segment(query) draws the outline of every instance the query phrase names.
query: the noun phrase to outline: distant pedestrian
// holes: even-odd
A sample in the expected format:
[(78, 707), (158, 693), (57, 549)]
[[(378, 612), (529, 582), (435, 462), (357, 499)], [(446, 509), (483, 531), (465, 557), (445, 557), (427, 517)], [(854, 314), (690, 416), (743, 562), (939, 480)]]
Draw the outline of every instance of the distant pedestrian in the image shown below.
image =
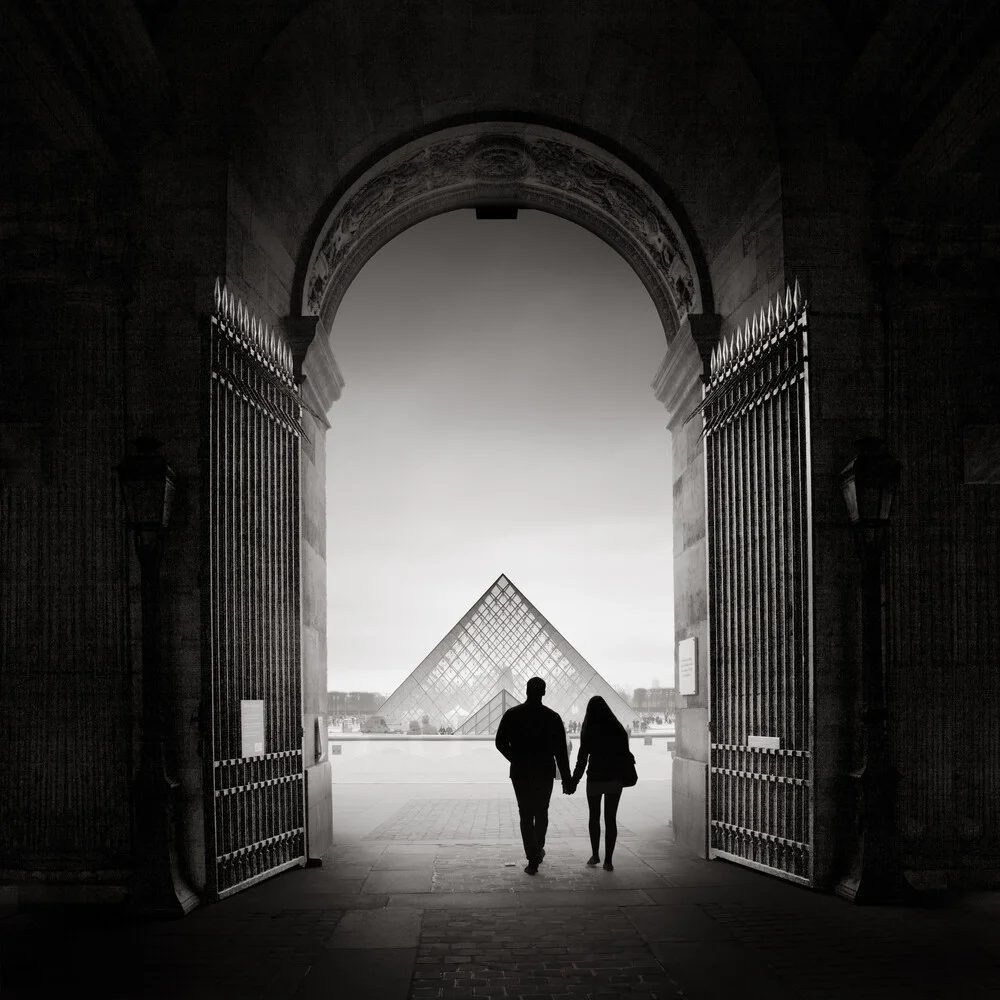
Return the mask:
[(559, 715), (541, 703), (546, 687), (543, 678), (534, 677), (527, 681), (525, 703), (509, 709), (501, 719), (495, 737), (496, 747), (510, 763), (510, 776), (518, 805), (522, 840), (528, 863), (524, 870), (528, 875), (535, 875), (545, 854), (544, 846), (548, 823), (548, 811), (557, 764), (564, 794), (572, 794), (575, 789), (571, 782), (565, 727)]
[(604, 797), (605, 853), (603, 868), (607, 871), (614, 871), (613, 858), (617, 837), (617, 811), (623, 788), (624, 769), (629, 759), (629, 734), (600, 695), (589, 699), (581, 730), (579, 752), (572, 779), (574, 790), (586, 768), (587, 778), (586, 791), (589, 813), (588, 829), (593, 853), (587, 864), (593, 866), (599, 864), (601, 798)]

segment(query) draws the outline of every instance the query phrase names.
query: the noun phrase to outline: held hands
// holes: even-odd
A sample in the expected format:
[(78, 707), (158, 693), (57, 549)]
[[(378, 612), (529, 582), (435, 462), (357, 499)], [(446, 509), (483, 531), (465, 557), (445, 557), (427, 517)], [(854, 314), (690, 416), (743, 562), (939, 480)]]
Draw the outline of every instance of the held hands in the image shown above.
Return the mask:
[(562, 790), (565, 795), (572, 795), (576, 791), (578, 782), (571, 778), (571, 779), (562, 781)]

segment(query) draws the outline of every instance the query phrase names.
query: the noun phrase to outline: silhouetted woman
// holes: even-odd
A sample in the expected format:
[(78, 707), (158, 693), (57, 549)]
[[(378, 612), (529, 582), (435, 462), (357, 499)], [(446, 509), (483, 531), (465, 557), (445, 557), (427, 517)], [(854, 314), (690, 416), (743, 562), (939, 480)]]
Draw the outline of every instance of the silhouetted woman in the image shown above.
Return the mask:
[(623, 788), (622, 776), (629, 751), (628, 733), (601, 696), (594, 696), (589, 700), (581, 729), (580, 745), (573, 780), (574, 789), (586, 769), (587, 775), (586, 792), (589, 810), (589, 833), (593, 854), (586, 864), (593, 866), (599, 864), (601, 798), (604, 797), (605, 843), (604, 870), (613, 871), (613, 855), (617, 838), (617, 811)]

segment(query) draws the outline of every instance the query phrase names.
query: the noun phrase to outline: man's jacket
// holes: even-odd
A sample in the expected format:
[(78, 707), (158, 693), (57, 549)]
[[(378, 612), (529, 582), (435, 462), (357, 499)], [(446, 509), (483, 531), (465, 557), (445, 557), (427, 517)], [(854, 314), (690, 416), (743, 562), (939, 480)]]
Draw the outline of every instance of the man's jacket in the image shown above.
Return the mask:
[(495, 746), (511, 763), (509, 775), (511, 779), (545, 778), (554, 779), (557, 765), (563, 781), (570, 780), (570, 770), (565, 729), (559, 714), (538, 702), (527, 702), (509, 709), (503, 716), (496, 732)]

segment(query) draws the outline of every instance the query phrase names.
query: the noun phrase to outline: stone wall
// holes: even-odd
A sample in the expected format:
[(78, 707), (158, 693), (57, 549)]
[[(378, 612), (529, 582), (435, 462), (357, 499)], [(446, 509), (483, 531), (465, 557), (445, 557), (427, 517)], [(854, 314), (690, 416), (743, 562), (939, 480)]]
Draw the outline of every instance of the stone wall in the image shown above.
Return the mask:
[(984, 230), (973, 213), (969, 220), (930, 224), (891, 218), (886, 237), (888, 336), (888, 446), (904, 467), (890, 534), (887, 589), (887, 678), (893, 758), (900, 776), (897, 822), (904, 866), (943, 874), (957, 884), (994, 883), (1000, 878), (1000, 744), (995, 737), (1000, 727), (998, 609), (1000, 605), (1000, 351), (997, 291), (1000, 274), (1000, 245), (995, 234)]
[(181, 783), (177, 791), (183, 874), (196, 891), (207, 886), (204, 798), (206, 757), (203, 748), (209, 736), (202, 707), (204, 692), (205, 551), (202, 503), (202, 437), (209, 387), (205, 342), (206, 322), (212, 310), (214, 281), (224, 268), (226, 175), (224, 159), (212, 143), (200, 144), (190, 140), (165, 142), (142, 162), (137, 227), (141, 234), (137, 303), (129, 324), (129, 378), (126, 413), (130, 439), (147, 433), (163, 443), (162, 452), (177, 474), (177, 492), (163, 556), (161, 641), (164, 693), (167, 700), (170, 772)]
[(708, 567), (707, 562), (704, 453), (701, 418), (687, 419), (701, 400), (704, 364), (721, 335), (727, 335), (784, 286), (780, 174), (775, 169), (761, 179), (728, 238), (722, 240), (708, 267), (718, 315), (692, 316), (672, 342), (653, 388), (670, 413), (668, 423), (672, 442), (675, 621), (675, 641), (693, 637), (698, 640), (698, 694), (680, 698), (673, 783), (673, 817), (677, 842), (703, 856), (707, 855), (708, 837), (709, 687), (711, 656), (707, 616)]
[(38, 153), (29, 174), (19, 174), (15, 157), (5, 158), (0, 319), (4, 332), (4, 362), (0, 369), (0, 726), (6, 743), (0, 762), (0, 881), (61, 881), (63, 898), (72, 899), (81, 886), (91, 886), (89, 898), (120, 898), (131, 867), (129, 791), (133, 765), (132, 722), (138, 697), (126, 629), (129, 610), (137, 596), (127, 582), (136, 562), (115, 468), (125, 455), (126, 435), (122, 406), (127, 349), (124, 322), (128, 299), (122, 264), (129, 241), (127, 218), (130, 197), (127, 182), (106, 164), (88, 156)]
[(718, 328), (717, 317), (689, 317), (675, 337), (653, 384), (655, 394), (668, 410), (668, 429), (671, 435), (673, 487), (673, 561), (675, 641), (696, 637), (698, 648), (697, 695), (678, 696), (672, 794), (672, 811), (675, 841), (700, 856), (707, 856), (708, 834), (708, 685), (709, 655), (707, 611), (707, 557), (704, 491), (704, 458), (700, 419), (684, 422), (700, 401), (704, 362), (692, 332), (692, 322)]
[(818, 117), (786, 123), (782, 172), (783, 196), (784, 265), (788, 281), (798, 280), (808, 305), (810, 425), (812, 447), (814, 714), (813, 739), (815, 876), (820, 885), (831, 885), (842, 862), (838, 854), (853, 826), (846, 775), (854, 765), (851, 750), (856, 735), (854, 710), (860, 629), (858, 564), (837, 474), (854, 455), (856, 439), (879, 432), (885, 409), (881, 391), (884, 355), (874, 297), (871, 187), (868, 164), (855, 148), (841, 140), (834, 125)]

